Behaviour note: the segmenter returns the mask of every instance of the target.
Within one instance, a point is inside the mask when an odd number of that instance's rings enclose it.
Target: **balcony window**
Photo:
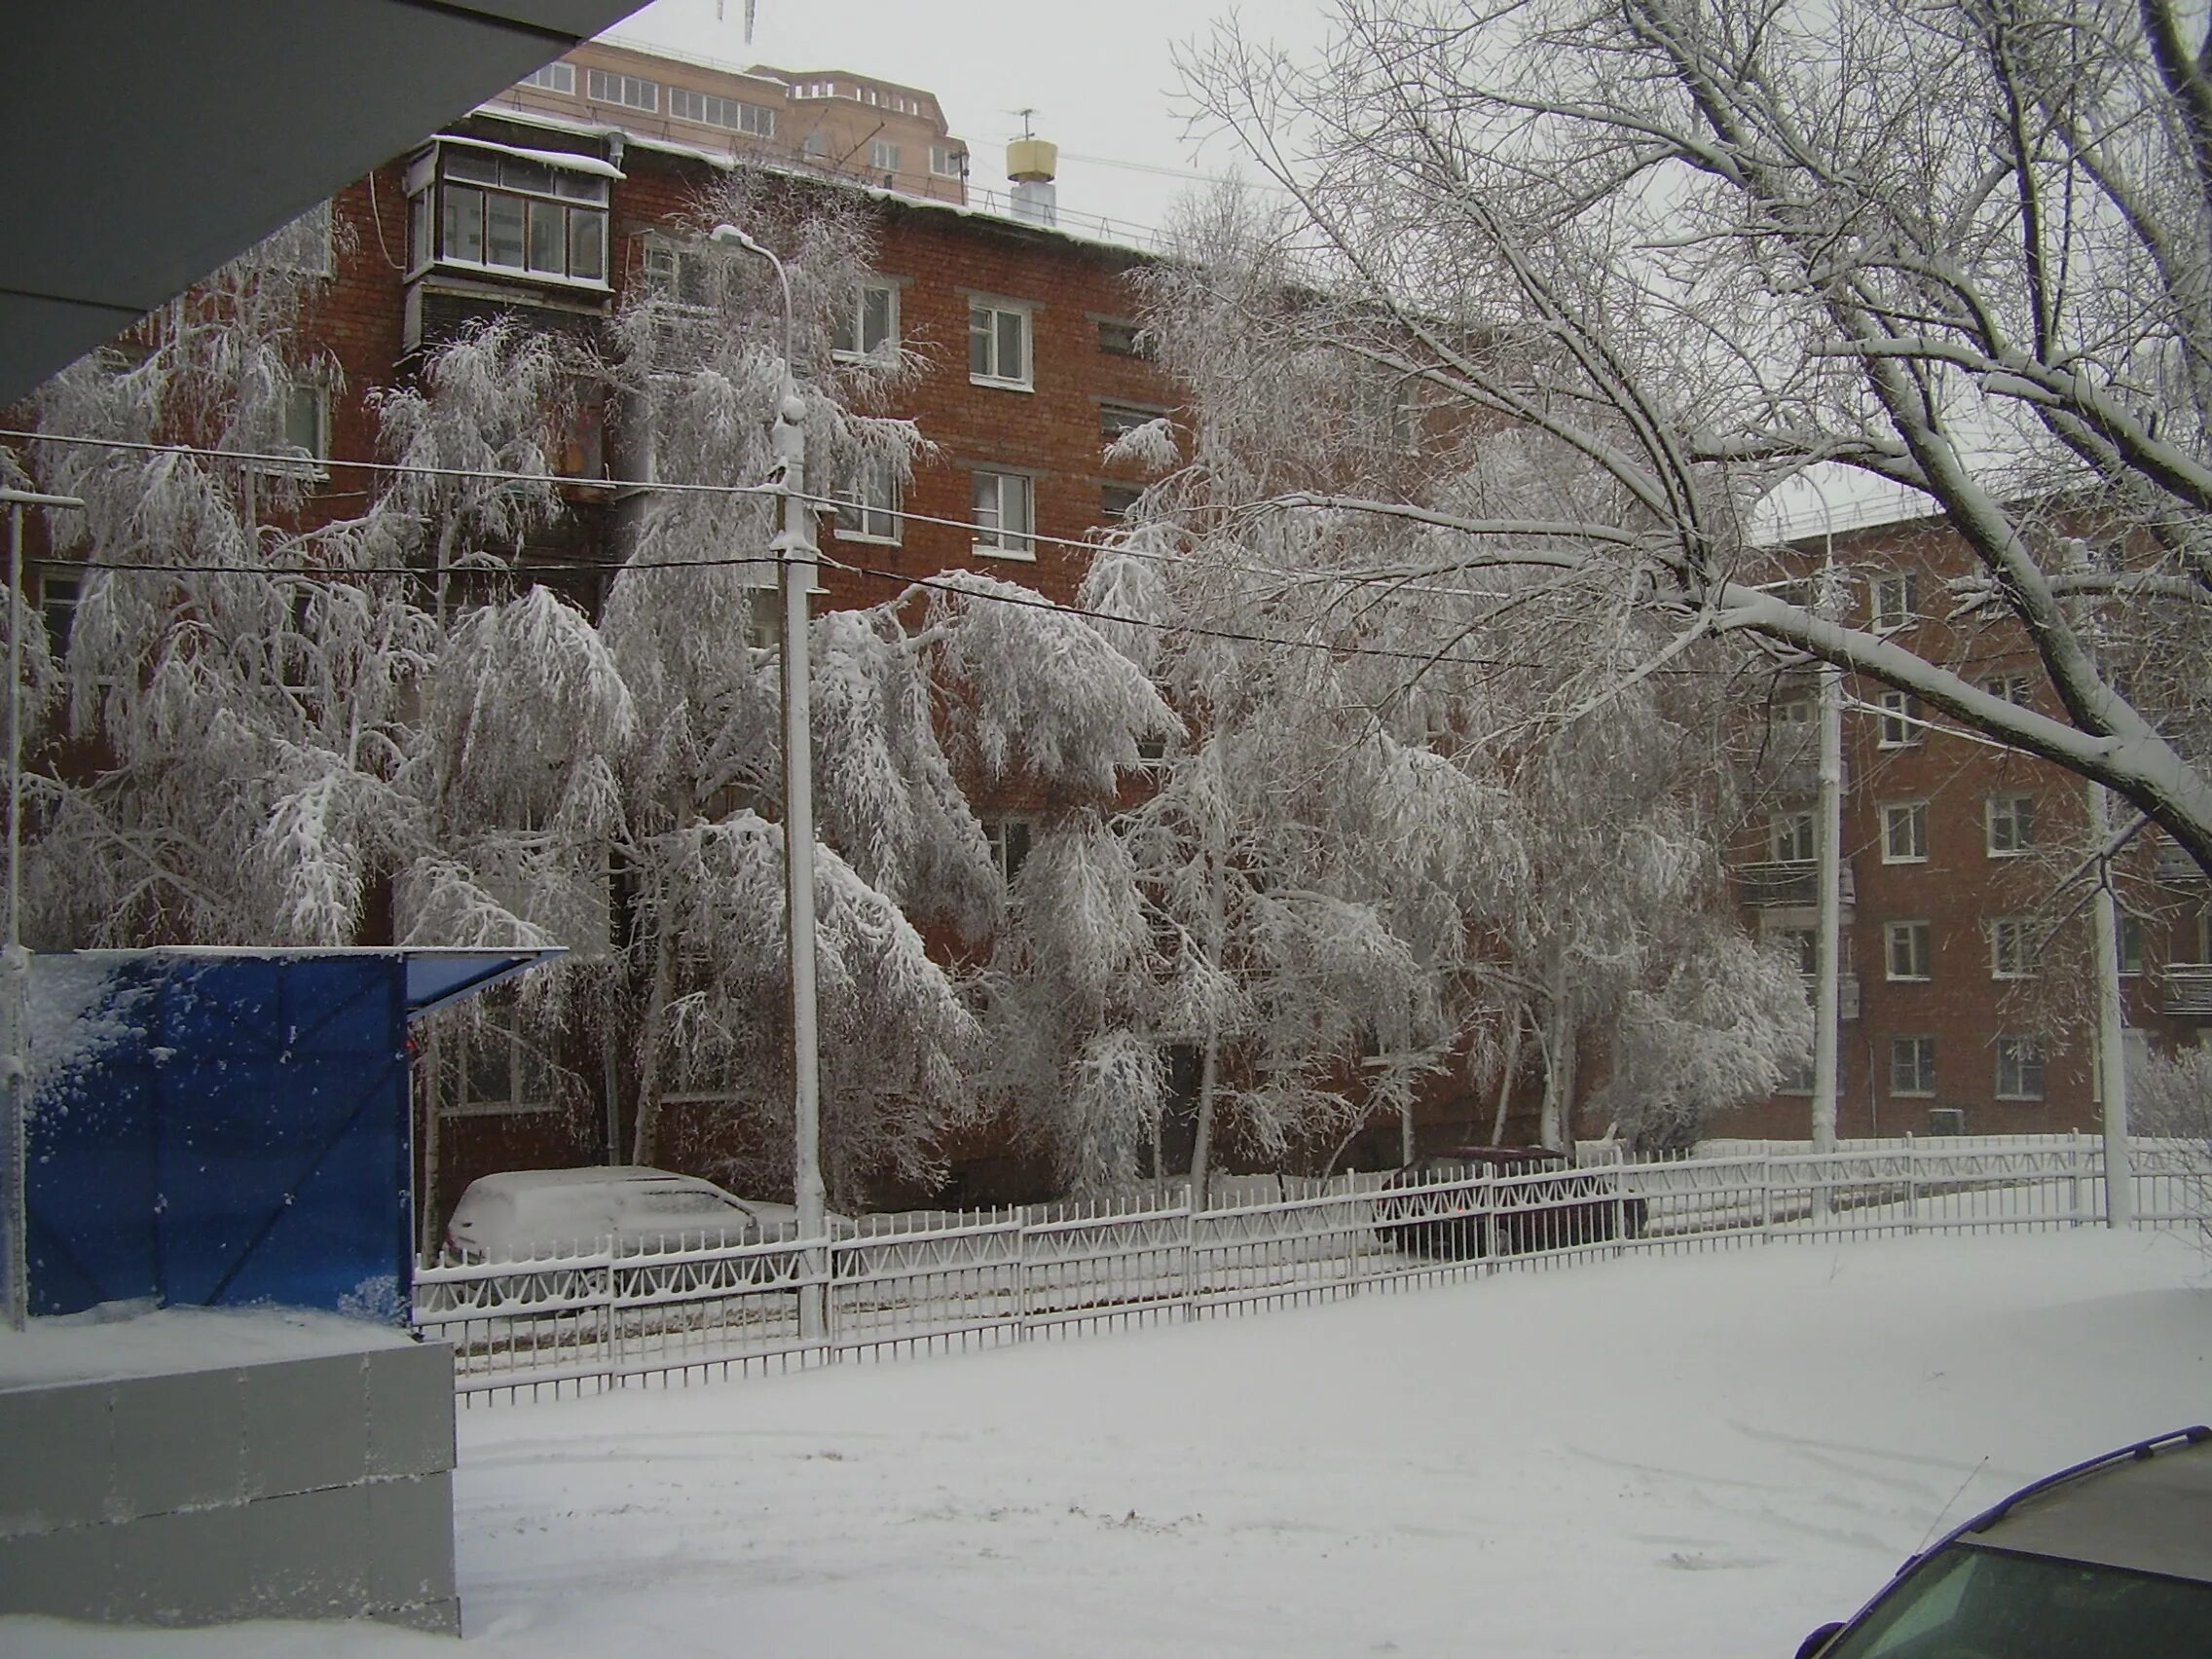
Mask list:
[[[1769,823],[1769,856],[1776,863],[1810,863],[1816,859],[1815,821],[1810,811],[1776,815]]]
[[[586,78],[587,96],[591,101],[614,104],[647,113],[656,112],[659,106],[659,85],[653,81],[603,69],[589,69]]]
[[[655,236],[645,240],[643,250],[643,270],[648,296],[657,303],[703,311],[710,305],[713,288],[710,278],[711,257],[705,250],[681,246]]]
[[[436,265],[515,275],[545,280],[605,286],[608,178],[594,160],[578,156],[574,168],[533,155],[444,142],[410,170],[411,270]]]
[[[572,96],[575,91],[575,70],[573,65],[565,61],[558,61],[546,65],[520,81],[517,85]]]
[[[668,90],[668,112],[672,117],[761,137],[773,137],[775,129],[774,109],[741,100],[672,86]]]
[[[932,144],[930,154],[930,172],[937,177],[963,178],[968,174],[968,152],[961,146],[949,144]]]
[[[871,139],[868,146],[869,167],[871,171],[896,172],[901,167],[902,147],[896,143],[881,139]]]

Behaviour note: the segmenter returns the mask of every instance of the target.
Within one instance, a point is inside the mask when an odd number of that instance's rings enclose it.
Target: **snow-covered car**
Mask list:
[[[2201,1659],[2212,1652],[2212,1428],[2194,1426],[2130,1445],[2034,1482],[1906,1561],[1887,1587],[1851,1620],[1817,1628],[1800,1646],[1796,1659],[2085,1659],[2092,1655],[2125,1655],[2129,1659]]]
[[[447,1249],[462,1261],[529,1260],[595,1250],[609,1239],[618,1253],[757,1243],[795,1236],[797,1212],[791,1204],[738,1198],[708,1180],[645,1166],[590,1166],[500,1172],[479,1178],[464,1191],[446,1231]],[[851,1222],[833,1213],[828,1218],[833,1236],[851,1232]]]
[[[1564,1153],[1544,1147],[1481,1146],[1455,1148],[1417,1160],[1395,1172],[1376,1198],[1376,1232],[1382,1241],[1406,1252],[1455,1259],[1532,1252],[1640,1235],[1647,1219],[1644,1199],[1621,1193],[1616,1173],[1606,1168],[1577,1168]],[[1540,1176],[1546,1179],[1489,1190],[1460,1184],[1488,1177]]]

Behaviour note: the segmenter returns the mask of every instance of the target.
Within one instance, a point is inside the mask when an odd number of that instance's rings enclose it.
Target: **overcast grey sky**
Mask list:
[[[1233,166],[1235,150],[1218,137],[1195,153],[1174,111],[1172,47],[1210,31],[1214,18],[1233,10],[1228,0],[1123,0],[1094,4],[1051,0],[961,0],[935,6],[913,0],[758,0],[753,41],[744,40],[744,0],[657,0],[611,30],[611,39],[672,49],[735,66],[763,63],[791,69],[841,68],[922,88],[938,94],[953,131],[973,147],[973,184],[1004,190],[1003,145],[1022,130],[1017,109],[1033,107],[1036,134],[1060,146],[1059,200],[1064,212],[1157,227],[1173,198],[1193,180]],[[1248,36],[1272,39],[1309,56],[1325,36],[1326,0],[1243,0],[1235,8]]]

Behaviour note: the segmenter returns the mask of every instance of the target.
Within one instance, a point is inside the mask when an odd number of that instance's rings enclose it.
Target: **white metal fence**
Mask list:
[[[1200,1209],[1176,1195],[1144,1202],[866,1218],[854,1237],[640,1249],[602,1246],[517,1261],[423,1263],[416,1273],[414,1322],[420,1333],[454,1345],[458,1390],[467,1400],[588,1391],[989,1346],[1393,1291],[1505,1270],[1555,1268],[1630,1253],[1704,1251],[1780,1240],[1835,1240],[1951,1231],[2050,1230],[2101,1223],[2105,1209],[2102,1142],[2081,1135],[1854,1143],[1826,1155],[1783,1143],[1717,1143],[1687,1159],[1628,1162],[1599,1150],[1572,1171],[1465,1173],[1414,1185],[1368,1173],[1327,1181],[1247,1180]],[[2201,1144],[2135,1141],[2137,1225],[2206,1226],[2212,1163]],[[802,1342],[796,1310],[802,1286],[825,1285],[827,1334]]]

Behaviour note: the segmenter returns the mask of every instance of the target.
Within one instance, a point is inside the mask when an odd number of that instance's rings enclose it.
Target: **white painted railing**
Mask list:
[[[2101,1224],[2104,1212],[2102,1142],[2075,1135],[1854,1143],[1826,1155],[1781,1143],[1717,1143],[1689,1159],[1629,1162],[1593,1148],[1575,1171],[1514,1175],[1475,1174],[1409,1187],[1375,1173],[1271,1185],[1267,1199],[1194,1209],[1178,1193],[1147,1202],[867,1218],[863,1233],[804,1248],[798,1240],[634,1251],[601,1247],[513,1262],[423,1264],[416,1276],[415,1327],[455,1346],[457,1387],[467,1400],[587,1391],[976,1348],[1400,1290],[1499,1271],[1561,1267],[1629,1253],[1703,1251],[1774,1241],[1855,1239],[1936,1232],[2044,1230]],[[2212,1166],[2201,1144],[2135,1142],[2138,1226],[2205,1226]],[[827,1263],[828,1336],[802,1343],[796,1309],[809,1256]]]

